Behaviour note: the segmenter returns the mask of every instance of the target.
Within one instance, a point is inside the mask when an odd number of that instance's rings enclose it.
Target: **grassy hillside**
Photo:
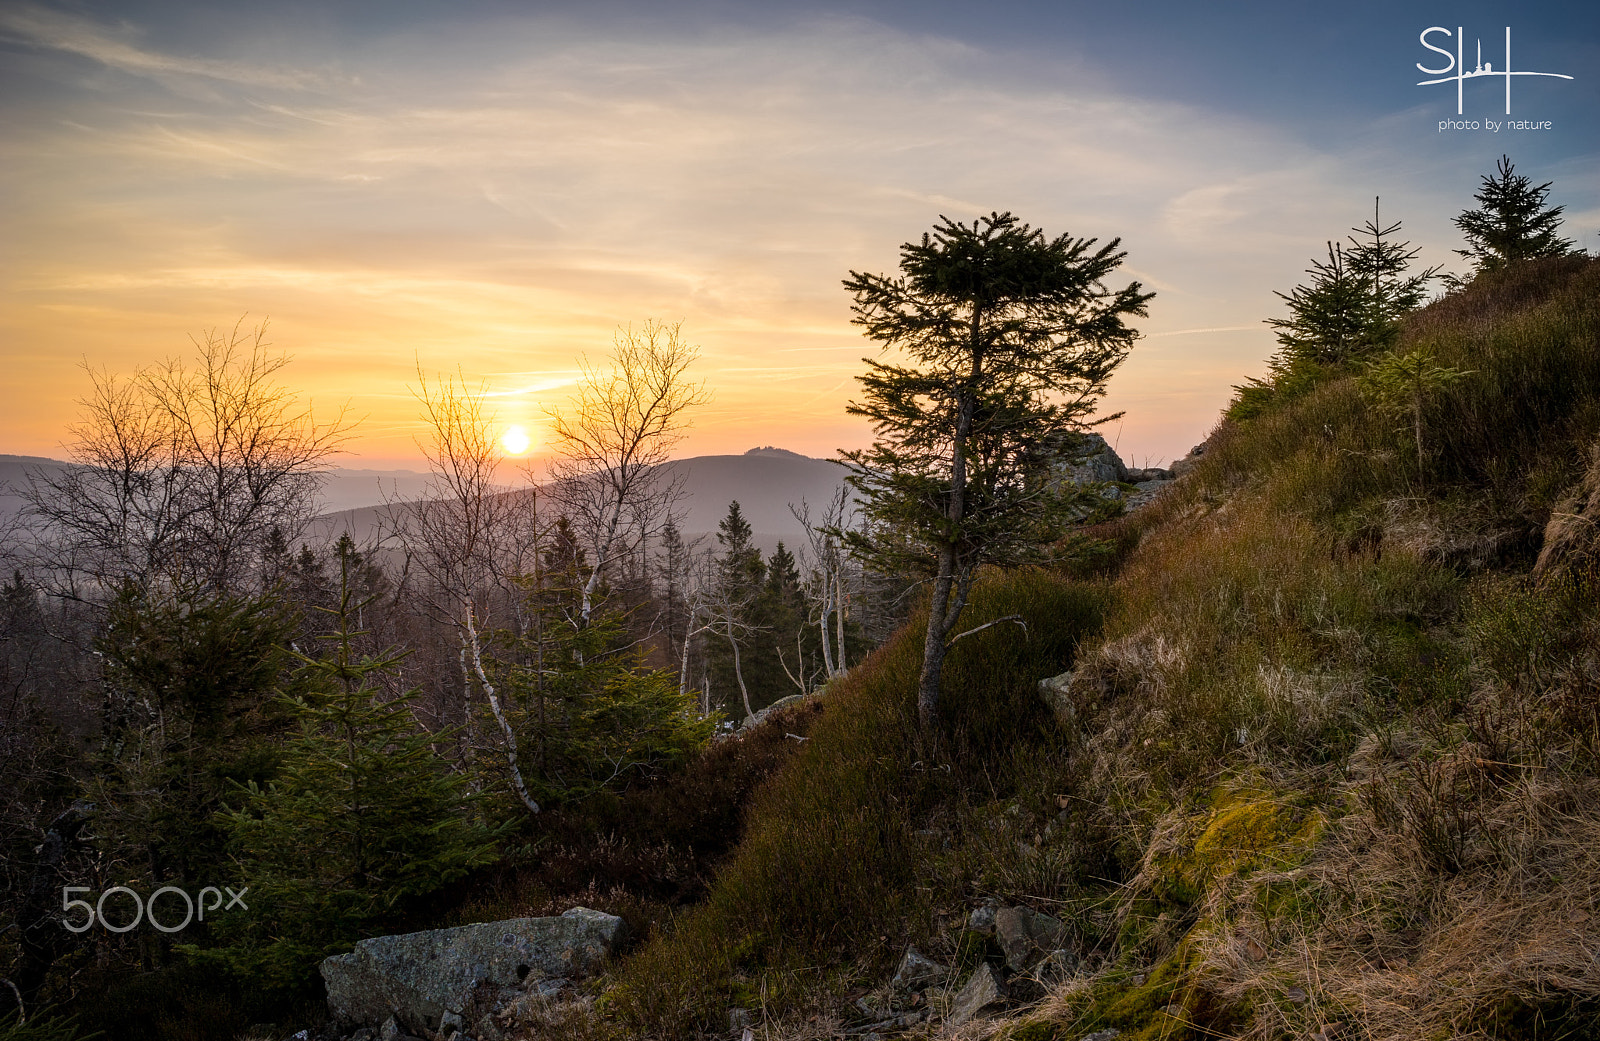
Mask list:
[[[1194,470],[1154,506],[1102,530],[1101,571],[1077,568],[991,577],[975,602],[971,624],[1018,611],[1028,627],[1002,626],[959,644],[946,671],[946,728],[933,743],[918,737],[912,705],[919,651],[916,622],[831,689],[802,749],[757,793],[743,841],[700,904],[619,966],[589,1016],[542,1025],[541,1033],[679,1036],[727,1031],[729,1008],[750,1009],[758,1038],[828,1036],[849,999],[885,981],[906,943],[964,969],[995,953],[960,925],[982,897],[1025,903],[1063,919],[1084,969],[999,1025],[1004,1037],[1072,1039],[1115,1026],[1123,1037],[1580,1038],[1600,1033],[1600,609],[1592,515],[1600,497],[1600,260],[1562,257],[1497,273],[1409,318],[1399,350],[1430,349],[1436,362],[1469,373],[1420,399],[1421,413],[1401,420],[1376,408],[1355,367],[1216,433]],[[1072,666],[1066,706],[1048,710],[1036,682]]]

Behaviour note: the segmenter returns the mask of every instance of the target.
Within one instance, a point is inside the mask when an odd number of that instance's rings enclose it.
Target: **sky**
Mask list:
[[[1112,380],[1104,411],[1126,415],[1101,429],[1133,465],[1178,458],[1208,433],[1237,383],[1259,373],[1275,345],[1267,325],[1313,258],[1372,214],[1375,196],[1428,263],[1462,271],[1453,221],[1503,152],[1566,208],[1566,235],[1600,251],[1600,6],[1592,3],[1086,3],[672,2],[0,3],[0,452],[64,457],[91,367],[125,373],[185,352],[207,330],[268,322],[268,340],[293,358],[280,376],[326,417],[345,405],[359,421],[345,466],[419,466],[418,373],[456,372],[489,393],[501,427],[523,426],[537,453],[550,409],[568,401],[583,359],[602,363],[619,328],[668,321],[701,350],[694,370],[712,393],[678,455],[721,454],[769,444],[820,457],[870,442],[870,429],[844,411],[873,347],[851,323],[848,272],[893,273],[901,246],[938,222],[1009,210],[1048,234],[1117,239],[1128,253],[1117,283],[1136,279],[1156,293],[1134,349]],[[1508,118],[1503,77],[1478,79],[1444,85],[1418,86],[1448,61],[1439,48],[1502,69],[1509,25],[1512,69],[1573,77],[1515,76]]]

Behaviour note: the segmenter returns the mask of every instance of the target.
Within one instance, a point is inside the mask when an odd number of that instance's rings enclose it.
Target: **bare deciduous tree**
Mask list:
[[[330,457],[339,452],[350,430],[345,409],[325,424],[274,379],[289,357],[269,350],[265,323],[245,332],[240,321],[227,335],[211,329],[194,341],[198,357],[192,366],[176,358],[125,378],[86,366],[92,386],[70,446],[73,465],[58,472],[32,471],[25,493],[42,570],[56,577],[68,592],[88,597],[126,580],[217,592],[241,590],[254,578],[261,551],[274,527],[292,541],[314,513],[317,487]]]
[[[582,624],[590,622],[596,591],[609,565],[648,538],[670,517],[670,506],[681,495],[680,480],[666,478],[660,468],[683,437],[691,409],[710,400],[703,383],[690,382],[686,372],[699,353],[681,338],[681,323],[668,325],[651,320],[637,331],[631,326],[616,331],[614,352],[606,371],[583,361],[583,380],[570,412],[550,411],[559,458],[552,468],[551,494],[583,538],[593,566],[582,591]]]
[[[412,506],[407,527],[414,555],[438,595],[434,611],[458,633],[465,707],[470,705],[473,682],[481,689],[501,733],[511,788],[529,812],[541,812],[522,778],[516,734],[484,663],[483,634],[489,623],[494,603],[516,604],[513,582],[537,561],[537,490],[516,492],[495,482],[502,459],[492,433],[493,417],[485,412],[482,392],[472,393],[459,373],[430,381],[419,366],[417,396],[422,404],[430,440],[418,443],[429,462],[435,484],[426,498]]]
[[[850,558],[837,533],[850,528],[853,518],[853,507],[847,486],[841,486],[826,507],[820,524],[812,525],[809,505],[803,499],[799,506],[790,505],[790,511],[806,531],[812,561],[815,565],[806,580],[806,594],[818,626],[825,674],[829,678],[843,674],[847,669],[845,646],[847,587]],[[834,630],[830,641],[830,622]]]
[[[709,633],[727,639],[731,649],[735,679],[739,688],[747,721],[755,717],[742,666],[742,648],[756,636],[767,631],[767,627],[751,622],[748,617],[759,593],[759,587],[741,589],[733,584],[712,578],[718,566],[708,552],[702,567],[703,578],[690,593],[689,615],[691,620],[703,617],[705,622],[690,632],[690,638],[701,633]]]

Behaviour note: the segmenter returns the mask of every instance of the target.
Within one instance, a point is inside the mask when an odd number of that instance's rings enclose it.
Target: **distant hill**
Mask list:
[[[793,549],[805,544],[805,532],[789,510],[789,504],[811,503],[814,520],[841,486],[846,472],[839,464],[780,449],[761,448],[743,454],[694,457],[665,464],[668,477],[682,476],[685,495],[680,507],[684,514],[679,526],[687,538],[705,537],[705,545],[715,548],[715,533],[731,502],[737,500],[753,532],[753,541],[767,555],[782,541]],[[359,543],[367,544],[381,533],[395,530],[395,506],[367,505],[328,513],[315,520],[311,534],[315,538],[333,540],[346,531]],[[368,471],[380,475],[387,489],[390,474]]]
[[[838,464],[767,446],[740,455],[700,456],[665,464],[670,475],[683,475],[685,494],[680,528],[691,538],[703,535],[712,546],[718,522],[725,516],[730,502],[737,500],[753,530],[756,545],[769,554],[780,540],[794,548],[804,543],[804,532],[787,507],[809,501],[815,518],[842,484],[845,470]],[[333,540],[346,531],[359,543],[368,544],[382,531],[392,531],[395,507],[384,504],[414,502],[425,494],[429,477],[416,471],[335,468],[322,485],[321,497],[327,512],[313,522],[310,538]],[[26,486],[27,469],[56,473],[72,464],[40,457],[0,455],[0,525],[16,514],[24,504],[16,489]]]

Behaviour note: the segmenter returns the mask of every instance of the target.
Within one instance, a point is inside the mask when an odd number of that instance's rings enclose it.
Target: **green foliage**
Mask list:
[[[464,779],[450,771],[433,746],[454,739],[451,732],[432,734],[418,727],[409,709],[416,689],[385,699],[379,681],[397,672],[404,653],[356,654],[355,616],[363,605],[354,600],[347,567],[329,641],[332,653],[321,659],[302,658],[304,694],[284,700],[300,731],[283,745],[278,775],[264,786],[252,781],[243,789],[243,806],[223,815],[235,853],[258,902],[220,958],[271,986],[296,986],[314,961],[357,939],[407,901],[430,893],[494,858],[493,836],[470,818],[470,798]]]
[[[1123,320],[1145,314],[1150,295],[1136,281],[1115,292],[1104,284],[1125,258],[1117,239],[1096,250],[1096,239],[1047,238],[1011,215],[995,213],[968,226],[945,219],[919,243],[904,244],[899,278],[853,272],[844,285],[854,296],[855,323],[885,348],[902,350],[912,365],[871,361],[862,381],[864,399],[847,410],[872,422],[876,438],[872,448],[842,453],[852,471],[849,481],[864,497],[865,531],[836,532],[860,559],[883,571],[932,579],[924,662],[919,680],[918,713],[924,730],[931,729],[937,711],[943,658],[952,644],[977,569],[984,565],[1015,566],[1036,561],[1099,496],[1060,478],[1082,440],[1078,434],[1137,335]]]
[[[1253,419],[1307,394],[1318,385],[1330,370],[1314,361],[1304,360],[1287,363],[1276,357],[1270,364],[1271,370],[1267,378],[1247,378],[1245,383],[1234,386],[1235,395],[1223,414],[1230,420],[1241,421]]]
[[[25,1022],[15,1012],[0,1018],[0,1041],[91,1041],[104,1035],[99,1031],[84,1034],[76,1016],[62,1017],[51,1014],[51,1009],[29,1016]]]
[[[1327,261],[1314,260],[1306,273],[1311,276],[1309,283],[1297,286],[1288,294],[1276,293],[1288,306],[1289,318],[1266,320],[1276,331],[1280,345],[1279,364],[1285,371],[1301,361],[1323,364],[1340,362],[1370,346],[1377,316],[1370,281],[1353,270],[1342,245],[1329,241],[1327,245]]]
[[[1236,395],[1224,414],[1235,421],[1256,418],[1274,407],[1303,396],[1350,358],[1393,346],[1399,335],[1398,320],[1424,302],[1428,284],[1439,270],[1435,266],[1416,274],[1406,274],[1420,251],[1392,238],[1402,229],[1401,221],[1383,226],[1375,207],[1374,217],[1348,237],[1349,245],[1327,242],[1327,261],[1315,260],[1307,271],[1312,279],[1288,293],[1276,293],[1288,305],[1288,318],[1266,320],[1276,331],[1280,348],[1269,362],[1269,375],[1264,379],[1253,378],[1235,387]]]
[[[759,602],[766,579],[766,566],[752,541],[753,533],[737,500],[730,502],[727,515],[719,522],[717,540],[724,550],[716,559],[709,605],[710,617],[706,653],[713,691],[746,714],[782,695],[781,677],[771,643],[772,633],[762,617]]]
[[[913,706],[920,660],[916,621],[830,688],[823,713],[796,754],[758,794],[749,833],[714,885],[706,905],[680,918],[674,931],[650,944],[621,969],[619,1009],[631,1029],[681,1037],[725,1014],[737,978],[762,982],[770,1009],[794,1003],[806,989],[828,985],[816,965],[832,965],[841,973],[882,972],[908,941],[922,942],[934,900],[947,900],[961,885],[955,854],[932,851],[916,834],[936,806],[974,796],[1044,801],[1029,761],[1059,753],[1061,736],[1038,700],[1037,681],[1069,663],[1076,641],[1099,622],[1099,597],[1089,589],[1039,571],[1022,571],[979,584],[972,605],[975,622],[1021,613],[1029,628],[1005,627],[990,641],[962,641],[950,655],[951,697],[937,754],[921,734]]]
[[[647,669],[642,651],[632,645],[621,619],[603,613],[581,628],[549,615],[524,637],[501,634],[501,656],[492,664],[499,681],[515,701],[522,774],[531,794],[542,805],[562,805],[605,791],[616,791],[684,763],[710,740],[717,718],[700,716],[693,694],[681,690],[672,671]],[[503,760],[492,756],[483,763],[486,770],[503,769]],[[534,592],[530,610],[541,611],[539,593]]]
[[[1421,347],[1407,352],[1394,351],[1371,362],[1359,382],[1364,395],[1368,397],[1379,412],[1394,417],[1409,416],[1416,452],[1419,476],[1425,475],[1425,452],[1423,434],[1424,405],[1441,391],[1469,375],[1473,371],[1437,365],[1431,349]]]
[[[96,829],[102,854],[121,864],[126,878],[150,876],[151,881],[208,883],[224,863],[225,839],[214,818],[235,783],[264,780],[276,767],[271,740],[285,728],[284,716],[271,704],[272,694],[291,659],[284,646],[294,622],[277,597],[200,594],[185,598],[142,589],[125,584],[111,607],[106,632],[95,642],[104,662],[103,744],[85,794],[97,806]]]
[[[1493,176],[1482,177],[1482,188],[1474,197],[1480,204],[1480,209],[1463,211],[1454,222],[1466,237],[1469,247],[1455,252],[1475,264],[1475,273],[1494,270],[1516,262],[1543,257],[1565,255],[1574,252],[1574,242],[1557,236],[1563,207],[1546,205],[1551,182],[1534,187],[1530,179],[1514,173],[1514,165],[1503,155]]]
[[[718,539],[725,549],[716,560],[715,584],[706,605],[711,612],[705,651],[712,691],[742,714],[745,691],[752,711],[759,711],[785,696],[811,692],[811,681],[820,673],[818,664],[822,659],[819,633],[809,622],[808,605],[795,557],[780,541],[769,560],[762,561],[759,550],[751,544],[751,531],[736,500],[719,526]],[[863,653],[859,624],[848,618],[845,623],[847,650]]]
[[[946,220],[918,244],[903,245],[900,278],[854,272],[844,285],[855,295],[855,324],[886,347],[903,350],[920,368],[873,362],[862,381],[865,400],[848,410],[871,421],[879,439],[871,449],[843,453],[852,465],[851,483],[867,497],[865,511],[877,534],[851,539],[854,550],[889,571],[908,570],[927,575],[951,574],[940,553],[951,554],[962,575],[984,563],[1021,563],[1058,535],[1071,503],[1049,493],[1056,470],[1080,443],[1067,432],[1091,412],[1136,335],[1122,318],[1143,315],[1150,296],[1136,282],[1114,293],[1101,284],[1125,259],[1116,240],[1094,251],[1095,239],[1046,238],[1009,214],[995,214],[966,226]]]

